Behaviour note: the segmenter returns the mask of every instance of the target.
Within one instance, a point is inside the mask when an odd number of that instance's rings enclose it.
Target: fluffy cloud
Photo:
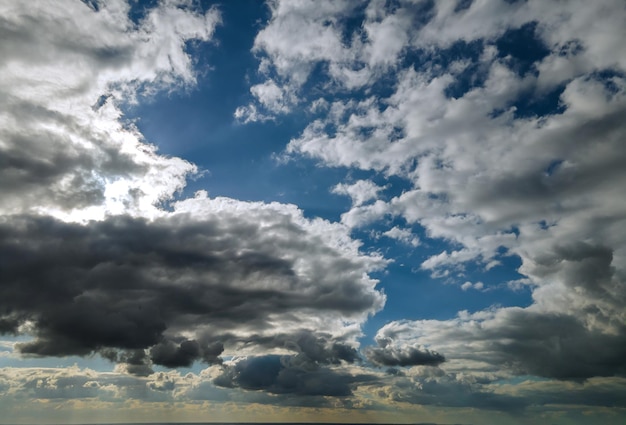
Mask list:
[[[129,19],[129,5],[121,0],[99,3],[96,11],[82,2],[65,1],[61,3],[43,1],[31,5],[11,2],[0,5],[3,33],[0,93],[6,106],[0,114],[0,178],[3,195],[2,213],[26,211],[56,211],[57,215],[73,212],[75,217],[99,214],[94,210],[117,212],[150,209],[151,205],[170,196],[184,185],[186,175],[195,172],[195,166],[181,159],[161,157],[134,128],[120,121],[121,115],[117,104],[134,100],[138,95],[195,83],[191,58],[185,53],[185,44],[193,40],[209,41],[220,18],[215,9],[203,12],[188,8],[185,2],[167,1],[148,11],[137,24]]]
[[[366,354],[369,360],[378,365],[389,366],[403,366],[426,365],[437,365],[444,362],[445,358],[440,354],[418,346],[407,346],[400,348],[386,345],[381,347],[373,348],[367,347]]]
[[[238,387],[248,390],[262,390],[275,394],[290,394],[312,396],[327,396],[344,397],[352,395],[352,388],[356,383],[370,381],[374,378],[368,375],[358,376],[315,363],[305,357],[297,356],[270,356],[258,357],[236,359],[226,365],[222,373],[213,381],[216,385],[224,387]]]
[[[164,1],[142,11],[134,21],[129,18],[131,10],[128,2],[114,0],[105,2],[38,2],[32,5],[4,3],[0,6],[3,33],[0,93],[8,104],[0,114],[0,183],[3,193],[0,222],[1,275],[0,331],[25,336],[15,347],[24,356],[85,356],[94,353],[119,364],[117,371],[143,376],[152,375],[154,366],[189,367],[196,361],[220,364],[222,355],[243,354],[300,353],[313,361],[330,364],[355,361],[361,323],[384,306],[385,296],[367,274],[387,264],[378,254],[364,255],[346,227],[319,219],[306,219],[294,205],[247,203],[223,198],[209,199],[204,192],[161,210],[160,203],[171,200],[197,167],[183,159],[161,156],[121,114],[121,105],[161,92],[195,84],[193,62],[186,50],[189,43],[210,41],[220,20],[220,12],[185,1]],[[268,83],[255,89],[268,108],[279,108],[282,88]],[[162,392],[172,385],[168,383],[154,383],[154,389]]]
[[[446,321],[413,321],[393,322],[380,329],[377,339],[394,339],[399,347],[418,344],[445,354],[447,361],[445,365],[446,370],[458,372],[499,372],[521,375],[531,375],[558,379],[581,380],[597,376],[623,375],[626,371],[624,344],[625,338],[623,334],[613,334],[589,329],[576,317],[557,313],[537,311],[533,306],[527,309],[511,307],[472,314],[460,314],[457,319]]]
[[[369,201],[378,197],[379,192],[386,188],[377,185],[369,180],[360,180],[350,184],[340,183],[332,188],[331,192],[337,194],[350,196],[352,200],[353,206],[359,206]]]
[[[381,234],[386,237],[397,240],[413,247],[417,247],[420,243],[419,238],[412,233],[410,229],[405,229],[395,226]]]
[[[215,361],[225,345],[227,350],[252,349],[255,338],[273,337],[276,333],[326,330],[329,339],[336,338],[354,346],[358,333],[358,324],[382,307],[385,296],[375,289],[376,281],[368,278],[366,273],[385,264],[382,258],[362,255],[341,226],[319,220],[314,222],[304,219],[299,211],[290,206],[237,203],[224,203],[198,198],[187,202],[204,203],[206,212],[194,207],[195,216],[182,212],[150,221],[120,215],[84,225],[62,222],[48,217],[26,216],[3,217],[0,229],[3,264],[2,309],[5,323],[12,323],[14,332],[27,325],[36,340],[18,345],[20,352],[41,355],[83,355],[104,349],[115,348],[125,350],[149,349],[152,362],[167,366],[188,366],[195,360]],[[264,345],[273,348],[291,349],[284,337],[271,344],[269,339]],[[182,209],[190,206],[184,202],[178,205]]]
[[[309,156],[328,166],[360,168],[406,179],[411,188],[391,199],[372,203],[356,202],[341,220],[350,227],[364,227],[386,216],[401,217],[412,225],[421,226],[428,238],[450,243],[450,247],[427,258],[420,266],[434,276],[466,282],[465,269],[469,265],[490,270],[507,255],[521,258],[520,270],[533,293],[532,305],[524,309],[504,308],[450,321],[389,324],[380,331],[382,336],[396,326],[405,327],[406,340],[387,353],[380,348],[370,350],[382,359],[396,359],[416,346],[437,350],[449,360],[442,367],[453,368],[457,361],[480,362],[517,373],[564,379],[580,379],[624,373],[623,350],[626,326],[624,280],[626,273],[625,205],[621,191],[626,180],[624,139],[626,132],[622,117],[626,111],[626,68],[623,42],[625,10],[619,1],[557,5],[540,2],[471,1],[458,8],[454,2],[398,2],[392,5],[369,1],[361,18],[362,29],[344,25],[344,44],[333,56],[316,59],[324,71],[309,82],[327,88],[328,113],[316,119],[286,147],[287,154]],[[358,65],[365,77],[360,88],[336,77],[336,70]],[[287,50],[265,43],[273,64],[292,57]],[[356,187],[339,184],[335,191],[365,193]],[[464,348],[472,346],[485,357],[481,359]],[[515,47],[518,43],[533,47],[524,53]],[[412,26],[402,23],[414,15]],[[563,360],[563,353],[579,353]]]

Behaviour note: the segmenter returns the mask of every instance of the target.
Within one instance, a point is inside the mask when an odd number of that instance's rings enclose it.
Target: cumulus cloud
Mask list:
[[[61,3],[41,1],[36,4],[4,3],[0,8],[3,36],[0,92],[6,105],[1,114],[0,177],[3,195],[2,213],[12,213],[27,210],[56,210],[58,214],[97,214],[93,207],[105,206],[101,211],[117,212],[149,209],[151,205],[169,197],[184,185],[186,175],[197,171],[195,166],[179,158],[167,158],[158,154],[133,127],[122,123],[118,103],[133,101],[138,94],[193,84],[195,80],[191,59],[185,51],[185,43],[194,40],[209,41],[220,19],[219,13],[213,9],[203,12],[188,8],[186,2],[166,1],[151,10],[136,24],[129,19],[129,5],[122,1],[111,1],[100,4],[96,11],[84,3],[67,1]]]
[[[224,387],[238,387],[248,390],[262,390],[276,394],[289,394],[313,396],[327,396],[344,397],[352,395],[352,388],[355,383],[372,380],[372,376],[355,376],[349,373],[323,366],[305,357],[299,356],[258,356],[249,358],[238,358],[225,365],[223,372],[212,381],[217,385]]]
[[[359,206],[373,199],[377,199],[379,193],[386,188],[383,186],[379,186],[369,180],[360,180],[351,184],[341,183],[338,184],[332,188],[331,192],[337,194],[350,196],[352,200],[353,206]]]
[[[387,264],[380,255],[360,253],[360,243],[352,239],[346,226],[319,219],[307,219],[295,205],[238,202],[227,198],[209,199],[204,192],[163,209],[162,202],[171,200],[197,168],[186,160],[160,155],[122,115],[122,104],[147,99],[155,92],[193,86],[195,79],[193,61],[187,52],[188,43],[210,41],[221,19],[218,11],[185,1],[163,1],[146,9],[133,22],[128,2],[115,0],[95,3],[71,2],[3,3],[0,7],[3,36],[0,93],[7,103],[0,116],[0,180],[4,197],[0,210],[0,243],[2,275],[0,310],[0,331],[22,336],[15,349],[24,356],[86,356],[95,353],[118,364],[116,371],[149,377],[157,367],[190,367],[195,361],[217,364],[234,353],[303,353],[314,361],[329,364],[355,361],[361,324],[384,305],[385,297],[368,274]],[[283,88],[267,82],[253,90],[269,109],[281,108]],[[172,384],[157,381],[152,388],[164,393]]]
[[[455,319],[447,321],[430,320],[393,322],[380,329],[377,338],[393,338],[404,344],[419,344],[445,354],[447,361],[445,365],[447,370],[466,373],[487,371],[523,375],[530,375],[567,380],[582,380],[596,376],[624,375],[625,371],[624,354],[624,335],[607,333],[586,328],[576,317],[552,312],[541,312],[532,307],[527,309],[511,307],[487,312],[480,312],[472,314],[461,314]]]
[[[484,283],[479,281],[474,283],[470,282],[471,281],[466,281],[461,285],[461,289],[465,291],[472,289],[479,290],[479,291],[484,289]]]
[[[386,344],[380,347],[373,348],[368,347],[365,352],[369,360],[378,365],[385,366],[403,366],[430,365],[434,366],[445,362],[445,357],[440,354],[418,346],[395,347]]]
[[[448,408],[461,407],[470,407],[491,410],[497,410],[515,414],[522,414],[531,403],[530,399],[513,394],[497,391],[485,384],[490,380],[486,380],[468,378],[461,374],[447,373],[440,369],[426,366],[418,366],[405,374],[394,376],[392,385],[382,387],[379,391],[379,395],[392,401],[426,406],[436,404],[444,405]]]
[[[532,291],[532,305],[523,309],[502,308],[468,319],[414,323],[420,331],[407,329],[406,346],[416,344],[437,350],[449,360],[441,367],[452,368],[456,358],[479,361],[459,345],[475,343],[491,364],[522,374],[529,373],[550,378],[579,379],[623,373],[622,349],[626,319],[623,312],[626,269],[625,204],[620,193],[626,179],[623,166],[626,129],[621,118],[626,110],[626,64],[622,61],[625,10],[619,2],[609,0],[592,4],[581,2],[564,7],[540,2],[473,1],[458,9],[454,2],[397,2],[392,8],[382,2],[369,2],[361,19],[363,32],[343,27],[352,37],[330,58],[317,61],[328,66],[310,83],[340,88],[327,92],[328,113],[309,124],[286,148],[287,154],[313,157],[327,166],[357,168],[406,179],[411,188],[387,201],[357,202],[341,218],[350,227],[365,227],[385,217],[397,217],[422,228],[428,238],[451,244],[423,261],[420,267],[437,277],[467,282],[466,266],[490,270],[507,256],[519,256],[524,282]],[[336,77],[335,70],[361,62],[364,79],[360,90]],[[534,46],[531,57],[513,48],[516,42]],[[421,18],[405,26],[403,9],[409,9]],[[272,61],[290,56],[276,48]],[[602,22],[606,31],[582,23]],[[559,362],[563,352],[581,353]],[[545,352],[551,341],[558,341],[556,350]],[[428,344],[431,332],[437,344]],[[453,345],[443,340],[463,341]],[[387,63],[384,69],[373,64]]]
[[[410,229],[405,229],[395,226],[390,229],[382,233],[382,235],[392,239],[396,239],[397,240],[413,247],[417,247],[420,243],[419,237],[413,234]]]
[[[2,311],[8,312],[6,322],[13,321],[15,333],[22,324],[29,323],[36,340],[17,345],[22,353],[40,355],[83,355],[103,349],[115,348],[125,350],[150,349],[151,362],[169,367],[188,366],[195,360],[214,362],[222,352],[222,343],[233,351],[239,342],[253,344],[254,338],[247,340],[247,335],[270,336],[291,329],[326,329],[330,338],[343,338],[346,344],[354,344],[359,323],[382,307],[385,296],[375,289],[376,281],[368,278],[366,273],[384,264],[383,259],[358,254],[358,244],[338,246],[323,236],[326,231],[333,233],[332,239],[340,238],[341,226],[321,221],[311,222],[303,218],[298,210],[287,206],[240,203],[239,210],[219,209],[217,201],[194,199],[207,203],[202,218],[179,213],[152,221],[122,216],[84,224],[65,223],[51,218],[32,216],[3,217],[1,226],[3,262]]]

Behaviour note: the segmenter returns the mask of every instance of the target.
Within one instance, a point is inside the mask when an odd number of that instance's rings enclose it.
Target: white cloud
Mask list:
[[[337,194],[351,196],[353,206],[360,206],[369,201],[378,198],[378,194],[386,188],[386,186],[379,186],[369,180],[360,180],[350,184],[340,183],[332,188],[331,192]]]
[[[394,239],[411,246],[416,247],[420,245],[420,240],[410,229],[406,229],[396,226],[382,233],[383,236]]]
[[[432,11],[425,10],[419,25],[405,26],[399,19],[406,18],[380,2],[370,2],[363,23],[366,35],[340,49],[322,61],[329,64],[327,78],[340,84],[325,96],[332,106],[328,115],[313,122],[286,147],[287,154],[313,157],[332,167],[345,166],[402,177],[412,182],[410,188],[389,201],[357,202],[341,218],[350,227],[365,226],[390,215],[423,227],[427,237],[453,245],[423,261],[422,268],[439,277],[462,277],[466,264],[480,263],[488,271],[505,255],[519,255],[523,279],[518,281],[532,290],[533,302],[527,309],[497,308],[489,317],[433,322],[415,322],[411,326],[432,333],[434,348],[453,361],[476,362],[475,356],[455,344],[459,339],[490,357],[483,364],[502,366],[502,358],[513,363],[512,372],[564,377],[580,374],[615,373],[625,366],[617,360],[624,335],[624,277],[626,273],[625,203],[622,194],[626,178],[624,141],[626,130],[622,118],[626,110],[626,70],[624,46],[626,10],[620,1],[576,2],[567,5],[542,2],[505,2],[495,1],[472,1],[468,8],[457,10],[454,2],[435,2]],[[566,327],[544,327],[545,341],[573,334],[570,350],[604,342],[611,347],[603,354],[584,356],[568,365],[558,365],[557,356],[535,363],[525,357],[533,343],[511,329],[530,330],[543,319]],[[523,73],[516,55],[498,51],[500,38],[522,28],[546,49],[544,57],[540,57]],[[392,93],[382,97],[377,90],[350,91],[357,87],[335,77],[338,70],[357,64],[366,75],[359,89],[380,83]],[[466,58],[451,60],[449,49],[460,40],[478,43],[465,49]],[[414,329],[406,331],[413,343],[428,347],[429,337]],[[500,345],[520,337],[520,354],[514,354]],[[462,87],[455,86],[466,69],[474,79]],[[398,71],[386,73],[365,59]],[[613,362],[613,368],[605,371],[599,365]],[[346,91],[359,99],[344,100]],[[542,102],[554,102],[545,113]],[[397,8],[409,7],[409,2],[398,2]]]
[[[100,4],[97,12],[81,2],[41,2],[31,4],[10,2],[0,5],[0,13],[7,29],[2,45],[4,61],[0,68],[0,90],[8,106],[0,113],[3,202],[3,212],[47,211],[60,216],[78,218],[97,217],[101,214],[152,210],[155,203],[170,197],[185,184],[185,176],[196,171],[195,166],[181,159],[162,156],[132,127],[122,124],[118,103],[135,101],[138,92],[147,95],[151,92],[195,83],[191,59],[185,51],[185,43],[191,39],[209,41],[220,18],[218,13],[212,9],[203,14],[186,7],[185,2],[165,1],[149,11],[136,27],[128,17],[129,7],[126,2],[112,1]]]
[[[315,121],[298,138],[291,141],[287,151],[313,156],[332,166],[353,166],[406,176],[413,180],[414,189],[391,201],[386,212],[376,205],[379,214],[396,213],[423,225],[431,236],[455,240],[489,261],[498,245],[483,249],[486,236],[497,237],[499,243],[510,249],[525,240],[501,233],[521,224],[560,220],[577,216],[584,222],[583,214],[595,214],[592,205],[601,205],[604,213],[617,214],[625,208],[616,193],[618,182],[625,177],[612,164],[621,156],[618,139],[624,130],[615,118],[624,108],[624,82],[620,76],[610,77],[612,88],[592,75],[563,75],[557,84],[566,84],[560,100],[565,110],[562,114],[543,118],[516,117],[513,109],[507,109],[521,94],[543,86],[543,74],[520,76],[502,60],[486,55],[488,74],[484,85],[470,90],[458,99],[448,98],[444,90],[454,80],[451,73],[433,77],[428,68],[421,71],[409,70],[399,74],[396,91],[377,108],[378,101],[374,96],[354,106],[343,103],[352,112],[345,115],[331,115],[326,119],[338,129],[332,134],[325,133],[325,122]],[[475,24],[484,34],[460,27],[470,37],[497,37],[517,19],[519,25],[533,18],[539,20],[538,35],[543,38],[543,24],[556,27],[562,38],[580,39],[591,45],[597,36],[596,31],[571,32],[580,16],[605,13],[606,8],[572,11],[557,20],[558,7],[549,8],[540,16],[536,5],[516,4],[497,8],[513,8],[519,16],[498,21],[496,28]],[[484,2],[475,3],[469,10],[457,13],[453,19],[476,19],[501,15],[494,3],[489,10]],[[434,31],[445,11],[440,9],[436,18],[427,24],[422,31]],[[356,210],[345,216],[352,217],[375,208],[355,205]],[[576,54],[573,61],[595,51],[593,46]],[[616,62],[606,56],[598,66],[615,66]],[[557,172],[548,175],[544,173],[557,160]],[[594,150],[589,149],[590,140],[602,140]],[[623,31],[616,28],[612,39],[618,40]],[[555,42],[546,42],[548,46],[556,46]],[[505,112],[494,116],[499,109]],[[594,199],[593,204],[584,199]]]
[[[479,291],[484,289],[484,284],[481,282],[476,282],[474,283],[467,281],[461,285],[461,290],[466,291],[470,289],[474,289]]]

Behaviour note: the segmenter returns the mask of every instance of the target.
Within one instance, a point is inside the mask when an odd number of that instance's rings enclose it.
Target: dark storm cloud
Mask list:
[[[365,350],[365,354],[370,361],[378,365],[385,366],[405,366],[426,365],[435,366],[444,362],[445,358],[442,354],[420,347],[407,346],[405,347],[395,347],[388,345],[377,347],[371,347]]]
[[[450,380],[445,380],[442,382],[431,380],[432,381],[421,382],[417,385],[406,388],[402,388],[398,391],[391,394],[390,397],[393,401],[424,405],[435,405],[451,407],[470,407],[480,409],[485,409],[511,412],[520,412],[525,408],[529,406],[529,401],[521,397],[517,397],[505,394],[499,394],[489,391],[482,391],[467,384]]]
[[[151,362],[150,357],[148,357],[145,350],[141,349],[127,350],[121,351],[111,348],[103,348],[99,350],[99,354],[104,358],[112,362],[124,364],[126,373],[138,376],[149,376],[154,372],[151,366]]]
[[[626,329],[621,328],[617,335],[586,328],[576,317],[556,314],[539,314],[521,310],[508,312],[502,322],[498,322],[498,326],[488,330],[482,335],[474,335],[478,338],[487,337],[486,346],[493,357],[493,364],[498,364],[512,369],[519,374],[526,374],[566,380],[582,380],[597,376],[626,375]]]
[[[626,329],[618,324],[611,332],[592,328],[584,324],[581,318],[569,314],[540,312],[513,307],[500,310],[488,318],[478,316],[447,322],[405,322],[406,329],[396,333],[393,329],[394,325],[387,325],[378,334],[395,333],[410,341],[427,342],[445,354],[449,366],[457,370],[502,371],[516,375],[527,375],[567,381],[581,382],[594,377],[626,376]],[[595,311],[598,307],[592,306],[588,308]],[[410,337],[414,333],[422,336]],[[579,316],[584,314],[583,308]]]
[[[289,394],[305,396],[330,396],[343,397],[352,395],[352,389],[355,384],[372,381],[373,377],[365,375],[353,375],[322,366],[303,355],[289,356],[281,356],[272,355],[260,357],[251,357],[235,361],[233,365],[226,365],[221,375],[214,379],[214,385],[231,388],[237,387],[249,390],[261,390],[276,394]]]
[[[355,317],[377,306],[383,298],[365,281],[361,282],[363,265],[360,260],[343,257],[329,246],[320,254],[320,241],[312,236],[308,242],[302,229],[277,213],[273,229],[284,228],[281,244],[291,237],[289,257],[275,245],[273,237],[264,232],[251,209],[249,217],[219,216],[197,221],[183,214],[149,222],[145,219],[117,217],[85,225],[66,223],[49,218],[25,216],[4,217],[0,222],[0,267],[2,271],[0,291],[0,314],[5,332],[16,332],[19,325],[29,321],[34,327],[35,340],[17,345],[23,354],[47,356],[84,355],[100,351],[108,358],[137,368],[140,374],[148,373],[149,362],[141,357],[144,349],[149,349],[151,362],[169,367],[188,366],[197,359],[214,364],[228,343],[285,348],[303,353],[316,361],[331,363],[355,360],[355,349],[325,333],[316,336],[314,331],[305,329],[308,318],[320,315],[331,317]],[[296,273],[295,262],[304,259],[323,262],[326,270],[316,272],[314,283]],[[277,323],[301,324],[296,334],[262,335],[278,326]],[[240,329],[255,330],[260,340],[238,336]],[[196,333],[197,338],[183,337],[184,332]]]
[[[150,353],[152,361],[156,364],[172,368],[183,366],[188,367],[196,360],[200,359],[207,363],[218,363],[221,361],[219,357],[225,348],[222,343],[218,342],[210,344],[206,343],[201,343],[195,340],[183,340],[179,343],[170,340],[166,340],[159,343],[151,348]]]
[[[353,346],[334,339],[332,335],[320,329],[314,331],[305,329],[301,329],[286,333],[280,333],[270,336],[252,335],[248,335],[243,339],[238,342],[243,345],[251,344],[269,348],[280,347],[300,354],[314,362],[325,364],[339,364],[343,361],[349,363],[353,363],[360,360],[359,354]],[[235,340],[236,338],[232,336],[225,336],[226,339]]]

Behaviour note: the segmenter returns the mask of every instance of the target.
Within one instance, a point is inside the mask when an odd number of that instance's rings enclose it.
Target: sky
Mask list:
[[[624,424],[626,419],[626,4],[621,0],[267,0],[206,1],[202,0],[0,0],[0,413],[1,424],[177,422],[301,422],[509,424]]]

